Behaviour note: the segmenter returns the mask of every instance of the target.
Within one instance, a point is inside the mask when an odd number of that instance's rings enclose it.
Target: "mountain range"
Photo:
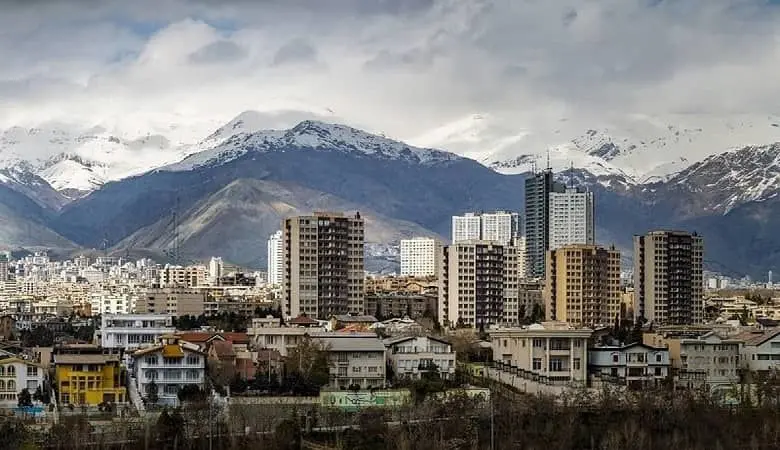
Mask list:
[[[198,260],[214,255],[251,268],[265,266],[265,241],[287,215],[323,210],[360,211],[366,222],[372,269],[392,268],[392,246],[401,238],[415,235],[448,236],[451,215],[473,210],[522,209],[525,176],[535,167],[551,166],[568,181],[587,186],[596,193],[597,241],[630,249],[631,235],[655,228],[678,228],[697,231],[705,237],[707,267],[732,275],[748,274],[757,277],[780,264],[780,237],[773,232],[780,223],[780,143],[780,120],[773,117],[685,118],[673,124],[657,119],[634,117],[619,124],[580,130],[564,121],[548,133],[516,130],[485,115],[473,115],[409,140],[417,146],[343,125],[289,115],[295,126],[281,127],[267,115],[248,111],[192,143],[159,134],[121,135],[101,127],[64,127],[14,128],[0,132],[0,244],[7,248],[46,247],[66,252],[105,247],[115,253],[163,256],[177,245],[184,260]]]

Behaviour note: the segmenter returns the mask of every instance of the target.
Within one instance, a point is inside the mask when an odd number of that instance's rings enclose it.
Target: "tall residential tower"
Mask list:
[[[280,230],[271,235],[267,242],[267,280],[268,284],[279,285],[283,284],[283,269],[284,247],[283,234],[281,230]]]
[[[546,251],[549,250],[550,194],[556,192],[560,193],[565,192],[565,185],[554,180],[552,169],[547,169],[525,179],[525,244],[526,266],[527,275],[532,278],[543,278],[545,274],[545,263]]]

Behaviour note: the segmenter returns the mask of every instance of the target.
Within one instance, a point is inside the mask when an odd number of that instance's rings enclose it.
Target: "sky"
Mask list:
[[[297,0],[5,0],[0,18],[0,126],[37,126],[52,121],[91,126],[98,124],[141,135],[151,128],[180,128],[183,135],[206,135],[244,110],[303,112],[403,138],[419,136],[436,127],[477,114],[501,118],[506,123],[527,127],[569,121],[586,125],[614,116],[681,114],[777,114],[780,97],[780,6],[768,0]]]

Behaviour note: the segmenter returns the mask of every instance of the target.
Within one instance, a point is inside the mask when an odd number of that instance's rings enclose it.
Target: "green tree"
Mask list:
[[[154,405],[159,401],[159,388],[155,381],[151,381],[147,386],[146,399],[149,404]]]
[[[317,391],[329,382],[330,364],[328,358],[327,348],[320,342],[305,336],[297,346],[289,352],[287,359],[285,361],[285,372],[292,385],[300,390],[311,391]]]
[[[33,406],[32,396],[27,388],[24,388],[18,395],[18,405],[20,408]]]
[[[545,319],[544,311],[542,305],[538,303],[534,303],[530,319],[531,323],[539,323]]]

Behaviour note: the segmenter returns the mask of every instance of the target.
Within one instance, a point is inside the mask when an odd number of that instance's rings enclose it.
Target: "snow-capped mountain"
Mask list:
[[[327,123],[313,120],[306,120],[287,130],[269,130],[250,132],[244,131],[244,121],[234,121],[229,130],[235,134],[225,138],[228,133],[223,127],[199,145],[206,148],[210,142],[222,141],[214,147],[191,155],[178,163],[163,167],[160,170],[173,171],[190,170],[205,166],[224,164],[251,152],[283,151],[298,149],[319,149],[422,164],[432,164],[450,161],[460,158],[455,154],[437,150],[414,147],[398,141],[375,135],[344,125]]]
[[[524,173],[535,167],[540,168],[549,165],[556,171],[566,170],[571,166],[587,170],[597,176],[624,177],[631,183],[640,184],[662,180],[709,156],[749,145],[764,145],[780,141],[780,118],[775,116],[749,115],[716,116],[699,114],[683,114],[660,117],[633,115],[585,124],[580,121],[563,119],[538,123],[508,123],[499,117],[487,114],[475,114],[445,124],[423,135],[410,140],[413,144],[448,150],[475,159],[503,173]]]

